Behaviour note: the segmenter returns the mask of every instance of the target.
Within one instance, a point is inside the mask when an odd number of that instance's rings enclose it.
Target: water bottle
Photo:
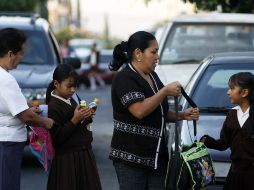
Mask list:
[[[95,113],[96,110],[100,100],[97,98],[95,98],[93,102],[89,103],[88,107],[90,108],[91,113]]]
[[[86,108],[87,106],[87,104],[85,100],[81,100],[80,103],[80,109]]]

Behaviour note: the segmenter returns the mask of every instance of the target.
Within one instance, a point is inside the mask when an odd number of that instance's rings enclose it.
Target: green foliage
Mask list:
[[[35,0],[1,0],[0,3],[0,11],[31,11],[29,12],[34,11],[35,7],[37,3],[37,1]]]
[[[197,9],[202,10],[213,11],[218,9],[219,6],[221,10],[221,11],[227,13],[254,13],[254,0],[246,0],[242,1],[238,0],[182,0],[185,2],[189,2],[195,5]]]
[[[185,2],[189,2],[195,5],[198,10],[215,11],[219,9],[217,8],[221,9],[222,12],[227,13],[254,13],[254,0],[181,0]],[[148,4],[151,0],[143,0],[145,4]],[[167,0],[169,1],[171,0]]]

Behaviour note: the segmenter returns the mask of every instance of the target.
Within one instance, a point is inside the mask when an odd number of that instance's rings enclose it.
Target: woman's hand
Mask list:
[[[186,120],[198,120],[199,118],[199,109],[197,108],[189,108],[184,111],[183,112],[183,119]]]
[[[172,96],[176,97],[180,95],[181,93],[181,84],[177,81],[170,83],[165,86],[164,89],[165,92],[167,96]]]
[[[79,123],[79,122],[84,120],[88,118],[91,118],[92,114],[89,108],[82,108],[81,110],[79,106],[77,106],[74,112],[74,114],[71,120],[75,125]]]

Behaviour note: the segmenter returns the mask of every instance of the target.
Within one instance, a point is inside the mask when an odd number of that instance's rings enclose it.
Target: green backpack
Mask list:
[[[179,174],[177,182],[177,187],[180,189],[187,189],[184,187],[195,190],[202,189],[209,185],[214,183],[215,178],[215,174],[211,157],[206,146],[201,142],[195,142],[191,145],[183,147],[183,151],[180,154],[180,158],[183,162],[180,162],[180,167]]]
[[[201,142],[197,142],[197,139],[193,144],[182,147],[182,152],[179,151],[178,126],[178,120],[176,120],[175,129],[175,149],[174,153],[171,157],[170,161],[168,165],[166,178],[165,183],[165,189],[168,190],[188,190],[186,189],[198,190],[202,189],[209,185],[213,184],[215,180],[215,174],[211,157],[206,146]],[[187,100],[192,107],[197,107],[193,100],[187,95],[185,91],[181,87],[181,93]],[[176,96],[175,101],[175,107],[176,115],[178,115],[178,100]],[[194,135],[196,140],[196,121],[193,121],[194,129]]]

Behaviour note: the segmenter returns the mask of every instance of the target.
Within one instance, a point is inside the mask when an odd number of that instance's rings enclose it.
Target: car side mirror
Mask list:
[[[73,66],[74,69],[79,69],[81,66],[81,62],[79,58],[73,57],[65,57],[67,58],[63,58],[63,62],[72,66]]]

